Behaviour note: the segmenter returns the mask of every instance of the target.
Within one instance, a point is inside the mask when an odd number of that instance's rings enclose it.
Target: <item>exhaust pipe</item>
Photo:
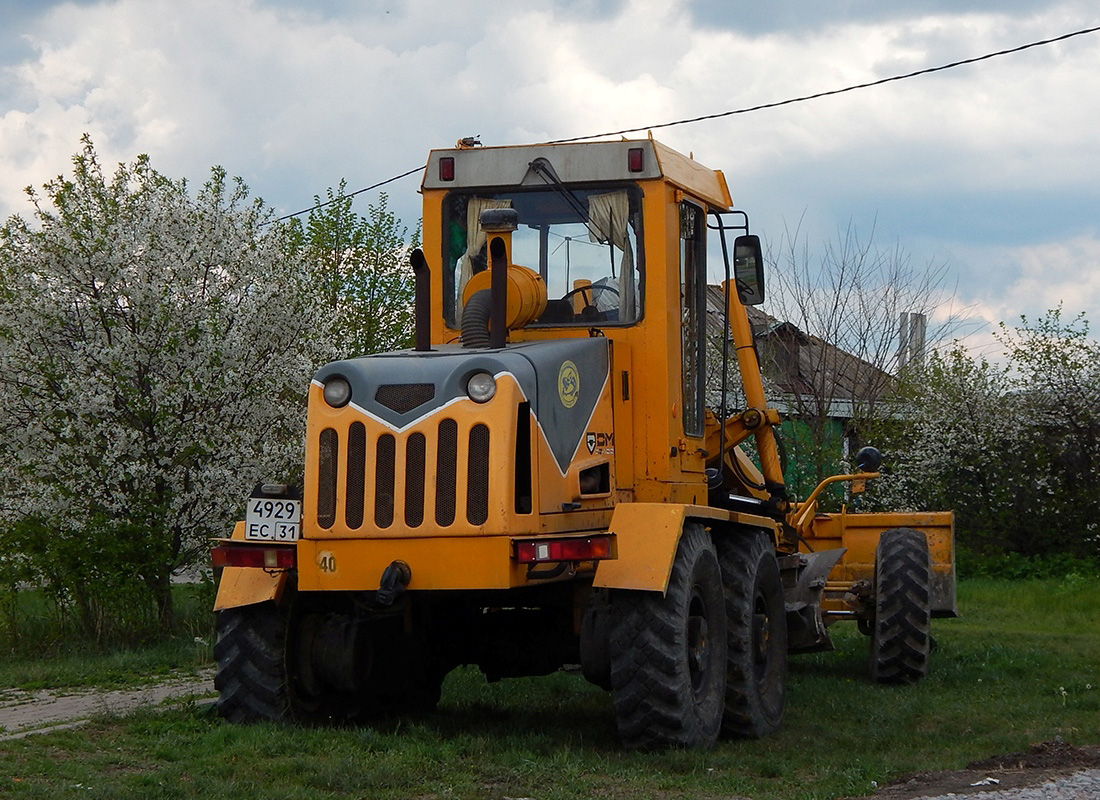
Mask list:
[[[430,268],[421,249],[416,247],[410,255],[410,263],[415,276],[414,293],[415,337],[415,350],[423,352],[430,351],[431,310],[430,305]]]
[[[508,260],[505,242],[501,237],[497,236],[492,239],[489,246],[491,269],[491,290],[492,308],[490,324],[490,348],[504,348],[507,338],[507,280]]]

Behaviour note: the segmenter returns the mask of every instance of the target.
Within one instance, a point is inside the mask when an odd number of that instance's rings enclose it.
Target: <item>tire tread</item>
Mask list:
[[[876,578],[875,617],[872,635],[871,676],[874,681],[881,683],[911,683],[927,676],[931,646],[930,623],[931,618],[930,565],[928,542],[923,534],[913,529],[899,528],[885,531],[880,538],[876,556]]]

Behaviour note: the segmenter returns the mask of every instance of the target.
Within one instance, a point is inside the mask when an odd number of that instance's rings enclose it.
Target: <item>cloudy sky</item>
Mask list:
[[[300,210],[343,178],[356,190],[423,164],[428,150],[474,134],[487,144],[527,143],[646,126],[787,99],[918,70],[1100,25],[1100,7],[1083,0],[931,0],[922,3],[870,0],[748,2],[744,0],[313,0],[0,0],[0,217],[31,212],[22,188],[65,172],[86,131],[105,162],[127,161],[148,152],[156,169],[200,182],[212,164],[222,165],[282,213]],[[797,226],[812,246],[851,224],[884,247],[900,246],[917,264],[946,263],[957,306],[976,321],[966,329],[977,349],[988,339],[988,322],[1013,321],[1063,303],[1068,313],[1086,312],[1100,328],[1100,32],[957,69],[830,98],[654,131],[658,138],[726,174],[737,205],[749,211],[755,231],[773,246]],[[388,185],[391,205],[410,225],[419,217],[416,176]]]

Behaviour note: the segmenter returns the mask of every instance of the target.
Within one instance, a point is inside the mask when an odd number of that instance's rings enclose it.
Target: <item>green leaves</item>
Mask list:
[[[352,210],[353,197],[345,193],[347,181],[342,181],[336,190],[329,188],[324,206],[316,197],[317,208],[310,213],[304,229],[298,226],[293,241],[308,263],[315,285],[321,288],[324,301],[332,313],[331,339],[338,352],[345,357],[393,350],[410,346],[413,334],[413,279],[408,255],[419,243],[419,228],[411,236],[389,208],[387,196],[383,193],[375,204],[369,204],[365,217]]]

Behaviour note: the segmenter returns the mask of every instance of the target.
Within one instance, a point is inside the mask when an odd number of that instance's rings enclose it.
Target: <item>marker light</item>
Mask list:
[[[485,403],[492,399],[495,395],[496,389],[496,381],[494,377],[488,373],[484,372],[479,372],[472,375],[467,384],[467,393],[470,398],[478,403]]]
[[[515,541],[516,558],[521,563],[588,561],[606,559],[612,557],[612,537],[607,535],[577,538],[564,538]]]
[[[644,171],[644,149],[640,147],[628,149],[628,168],[630,172],[636,173]]]
[[[455,161],[453,157],[441,157],[439,161],[439,179],[442,181],[453,181],[455,178]]]
[[[352,392],[351,387],[347,379],[339,375],[335,375],[325,380],[323,390],[323,396],[326,403],[334,408],[340,408],[346,405],[350,401]]]

